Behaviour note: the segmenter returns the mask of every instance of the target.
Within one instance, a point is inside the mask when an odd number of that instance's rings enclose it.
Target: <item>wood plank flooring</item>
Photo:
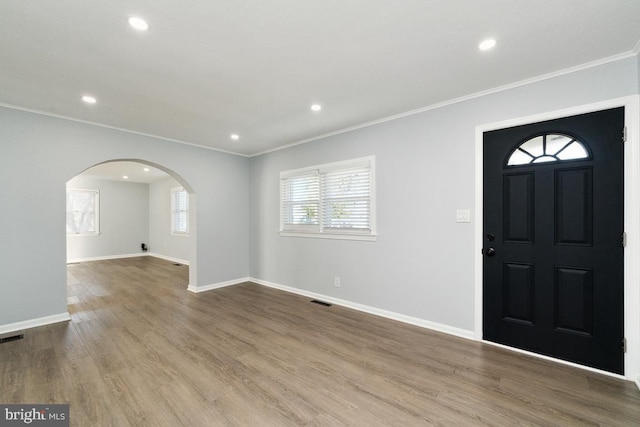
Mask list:
[[[25,330],[24,340],[0,344],[0,403],[71,403],[71,426],[402,426],[435,425],[450,426],[579,425],[640,426],[640,392],[633,383],[623,381],[339,307],[326,307],[310,303],[309,299],[248,283],[197,294],[187,292],[188,267],[148,257],[68,265],[68,299],[72,322]]]

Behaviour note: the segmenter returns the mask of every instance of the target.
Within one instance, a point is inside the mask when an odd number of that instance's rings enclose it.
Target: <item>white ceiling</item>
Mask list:
[[[640,37],[640,1],[632,0],[266,0],[0,0],[0,103],[247,155],[259,153],[483,91],[608,58],[637,54]],[[145,17],[151,28],[143,34],[129,27],[125,19],[132,15]],[[494,37],[499,42],[493,51],[480,52],[476,45],[486,37]],[[80,102],[82,94],[91,94],[99,100],[94,106]],[[308,108],[314,101],[323,104],[323,110],[315,113]],[[230,133],[240,134],[240,141],[230,141]]]
[[[87,178],[113,180],[117,181],[139,183],[145,183],[149,184],[161,180],[170,176],[163,171],[148,165],[130,161],[113,161],[94,166],[82,172],[79,176]]]

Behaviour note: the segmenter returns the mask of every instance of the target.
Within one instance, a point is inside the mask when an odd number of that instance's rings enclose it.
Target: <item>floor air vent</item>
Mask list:
[[[315,300],[311,300],[311,302],[317,304],[328,307],[332,306],[332,304],[323,301],[317,300],[313,299]]]
[[[24,338],[24,334],[17,334],[19,335],[14,335],[10,336],[0,337],[0,344],[8,342],[13,341],[19,340]]]

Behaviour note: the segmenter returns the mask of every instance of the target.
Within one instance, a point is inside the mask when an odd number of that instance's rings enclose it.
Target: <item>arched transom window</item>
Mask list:
[[[569,135],[550,133],[537,136],[529,139],[524,142],[513,151],[508,159],[507,166],[528,165],[526,164],[573,160],[580,159],[586,159],[590,157],[585,145]]]

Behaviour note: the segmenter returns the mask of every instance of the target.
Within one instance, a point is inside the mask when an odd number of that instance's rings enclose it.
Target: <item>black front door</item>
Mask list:
[[[623,149],[624,107],[484,133],[483,337],[487,340],[620,374],[624,373],[623,334]]]

